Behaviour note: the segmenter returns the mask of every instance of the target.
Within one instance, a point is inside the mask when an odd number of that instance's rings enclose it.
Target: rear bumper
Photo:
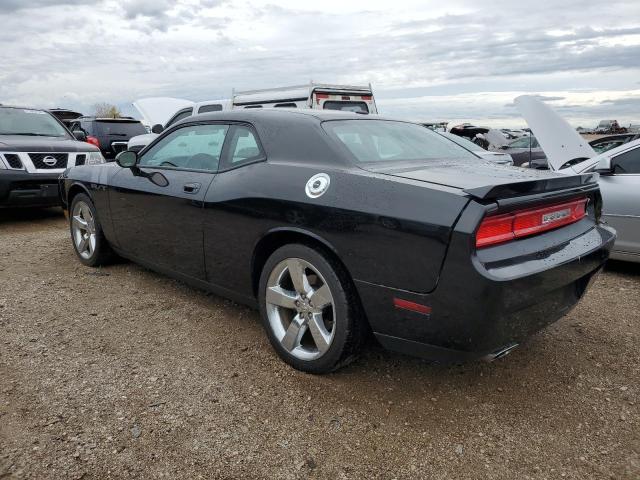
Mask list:
[[[552,242],[555,232],[519,242],[517,255],[505,260],[489,248],[469,259],[468,250],[456,247],[453,240],[436,289],[428,294],[418,294],[355,281],[371,326],[379,341],[388,349],[444,362],[473,360],[499,353],[506,347],[517,344],[567,314],[582,297],[595,276],[607,259],[615,239],[615,231],[600,224],[562,244]],[[427,306],[432,310],[428,315],[394,308],[394,297]],[[546,249],[540,247],[545,244],[551,245]]]
[[[34,174],[23,171],[0,170],[0,208],[13,207],[42,207],[59,206],[61,202],[59,191],[58,182],[59,173],[51,174]]]

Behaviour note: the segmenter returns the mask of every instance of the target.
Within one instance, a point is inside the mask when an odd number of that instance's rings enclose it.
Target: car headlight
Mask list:
[[[106,163],[106,161],[101,153],[102,152],[89,152],[86,162],[86,165],[97,165]]]

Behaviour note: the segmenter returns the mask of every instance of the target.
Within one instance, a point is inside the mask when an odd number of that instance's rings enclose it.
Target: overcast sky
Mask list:
[[[621,124],[640,123],[640,0],[538,0],[534,2],[459,0],[336,1],[308,2],[289,0],[257,1],[181,0],[0,0],[0,103],[73,108],[89,113],[93,103],[113,102],[129,113],[134,99],[150,96],[173,96],[195,100],[229,98],[232,88],[248,89],[306,83],[312,81],[359,84],[372,83],[381,113],[425,121],[450,120],[509,126],[524,125],[511,103],[521,93],[539,94],[575,125],[591,126],[601,119],[618,119]]]

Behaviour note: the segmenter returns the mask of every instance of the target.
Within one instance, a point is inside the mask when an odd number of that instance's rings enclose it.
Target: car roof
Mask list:
[[[406,120],[383,117],[376,114],[362,114],[333,110],[300,109],[290,108],[251,108],[249,109],[241,109],[213,112],[195,115],[186,118],[172,125],[180,125],[185,123],[189,123],[205,121],[244,121],[248,123],[268,121],[270,119],[278,119],[282,121],[299,121],[302,117],[311,120],[315,120],[319,122],[333,120],[383,120],[398,121],[408,123],[414,123]]]
[[[8,105],[0,104],[0,108],[10,108],[15,109],[26,110],[41,111],[49,113],[48,110],[40,108],[31,107],[14,105]]]

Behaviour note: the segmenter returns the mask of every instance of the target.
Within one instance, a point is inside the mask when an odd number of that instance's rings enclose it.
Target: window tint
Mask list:
[[[124,139],[139,135],[146,134],[147,132],[141,122],[118,121],[118,120],[111,121],[107,120],[96,120],[95,125],[95,130],[98,135],[117,137],[121,137]]]
[[[365,102],[347,101],[325,101],[323,105],[323,109],[332,110],[336,110],[352,112],[359,113],[369,113],[368,107]]]
[[[188,109],[180,112],[167,122],[165,128],[179,121],[192,115],[192,109],[190,108]]]
[[[233,127],[229,135],[227,151],[225,155],[226,159],[224,167],[234,167],[246,162],[250,162],[264,157],[264,154],[254,133],[249,127],[238,125]]]
[[[139,165],[152,167],[157,166],[216,171],[218,167],[220,155],[228,127],[227,125],[192,125],[181,128],[169,134],[152,147],[141,157]]]
[[[400,161],[421,160],[455,158],[470,158],[477,159],[477,157],[465,149],[436,133],[419,125],[401,122],[377,120],[343,120],[337,121],[324,122],[323,126],[329,133],[333,133],[347,148],[359,162]]]
[[[274,107],[279,108],[297,108],[297,104],[292,102],[288,103],[279,103],[274,106]]]
[[[612,158],[611,164],[613,173],[618,174],[640,174],[640,148],[635,148]]]
[[[198,113],[204,113],[218,111],[222,111],[223,109],[221,104],[213,104],[209,105],[205,105],[200,107],[198,111]]]

